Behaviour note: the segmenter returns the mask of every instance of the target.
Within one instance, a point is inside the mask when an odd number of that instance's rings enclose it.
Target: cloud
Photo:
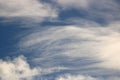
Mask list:
[[[18,1],[14,0],[6,0],[2,1],[2,0],[0,2],[0,17],[6,17],[10,18],[19,17],[28,18],[23,21],[24,22],[29,26],[38,26],[35,28],[29,28],[29,30],[24,33],[21,33],[22,37],[19,38],[20,42],[18,44],[19,49],[27,54],[28,52],[28,56],[32,57],[30,61],[34,64],[39,66],[31,68],[25,57],[21,56],[12,60],[0,60],[0,79],[3,80],[19,80],[23,79],[30,80],[34,79],[35,75],[40,77],[43,75],[56,73],[61,71],[62,70],[67,70],[72,72],[73,73],[81,73],[86,74],[90,76],[78,75],[68,75],[60,76],[55,80],[98,80],[98,78],[92,78],[91,75],[97,76],[101,77],[108,75],[106,79],[104,77],[103,80],[119,80],[119,77],[116,77],[120,71],[120,58],[119,60],[120,52],[119,48],[120,46],[120,37],[119,39],[120,34],[119,30],[120,22],[114,22],[115,19],[119,19],[119,15],[118,13],[120,12],[119,7],[116,2],[112,0],[108,1],[102,0],[99,2],[96,0],[58,0],[56,1],[60,6],[66,10],[69,9],[74,8],[80,11],[81,11],[81,8],[84,9],[87,14],[87,18],[91,18],[96,19],[100,18],[112,21],[110,24],[102,26],[92,21],[87,21],[86,19],[72,18],[68,18],[65,22],[63,21],[65,23],[76,24],[74,25],[60,26],[56,26],[42,27],[38,24],[34,23],[34,20],[39,19],[36,21],[38,21],[47,17],[57,17],[58,13],[51,5],[37,0],[22,0]],[[31,19],[35,18],[35,19],[31,21]],[[112,77],[108,77],[111,76],[112,74]]]
[[[60,5],[58,6],[60,6],[65,10],[69,10],[73,9],[78,10],[78,13],[79,11],[82,15],[78,16],[80,19],[81,17],[85,19],[89,19],[95,21],[103,22],[105,22],[103,23],[112,21],[117,20],[119,20],[120,19],[119,15],[120,17],[120,11],[118,3],[116,0],[108,0],[110,1],[102,0],[101,1],[95,0],[56,0],[54,1]],[[83,14],[85,16],[82,16]],[[62,10],[61,8],[60,10]]]
[[[96,37],[93,32],[87,29],[81,28],[80,28],[77,26],[65,26],[63,27],[54,27],[49,29],[45,31],[39,31],[39,30],[34,32],[28,36],[22,41],[24,42],[21,42],[19,46],[21,46],[22,49],[22,47],[24,48],[28,48],[26,47],[30,48],[30,47],[34,48],[33,46],[39,47],[41,46],[42,49],[42,47],[44,48],[45,46],[46,52],[50,52],[51,54],[51,51],[57,50],[61,49],[61,50],[65,48],[66,49],[64,52],[64,50],[59,53],[65,54],[69,56],[77,57],[79,54],[81,55],[83,55],[79,53],[80,50],[82,50],[78,47],[87,46],[88,44],[84,43],[86,44],[82,44],[82,40],[79,40],[83,38],[83,40],[88,38],[89,40],[89,37],[92,42],[91,38],[92,39],[93,37],[93,40],[95,36]],[[73,52],[77,52],[75,56],[73,53]],[[65,41],[69,40],[68,41],[68,42]],[[51,45],[51,47],[48,46]],[[43,44],[43,45],[39,45],[42,44]],[[89,46],[90,45],[92,44],[89,44]],[[85,54],[83,53],[84,56]]]
[[[77,75],[65,74],[66,75],[62,75],[56,78],[56,80],[119,80],[120,78],[120,77],[116,76],[107,77],[101,78],[103,77],[94,77],[87,75]]]
[[[50,74],[55,72],[59,72],[59,71],[67,69],[68,68],[57,66],[59,67],[44,68],[40,68],[42,67],[38,66],[31,68],[30,64],[27,62],[26,57],[22,56],[18,56],[20,57],[17,57],[12,60],[8,59],[9,60],[4,60],[0,59],[0,80],[33,80],[37,78],[35,77],[42,77],[42,75]],[[39,79],[40,78],[36,79],[39,80]]]
[[[88,7],[91,2],[95,0],[56,0],[56,2],[62,6],[70,8],[68,7],[75,7],[78,8],[76,7],[80,8],[83,7],[84,8]]]
[[[0,60],[0,80],[22,80],[23,79],[28,80],[32,80],[34,76],[35,76],[39,74],[39,70],[38,72],[37,68],[31,68],[29,64],[27,62],[25,57],[23,56],[18,56],[20,57],[13,59],[15,60],[10,60],[6,61],[4,60]]]
[[[94,78],[93,77],[80,75],[74,75],[66,74],[68,75],[61,76],[55,79],[58,80],[99,80]]]
[[[107,79],[108,80],[119,80],[120,78],[119,76],[112,76]],[[105,79],[104,78],[104,80],[105,80]]]
[[[119,14],[118,15],[119,11],[120,13],[119,6],[116,2],[117,1],[111,0],[108,1],[102,0],[99,2],[96,0],[54,0],[51,2],[56,2],[57,4],[54,3],[56,6],[52,6],[52,4],[51,3],[47,3],[43,1],[39,0],[22,0],[18,1],[14,0],[1,0],[0,3],[0,17],[8,18],[12,18],[15,22],[17,20],[14,18],[20,19],[18,20],[23,19],[20,21],[24,21],[21,23],[25,24],[26,23],[28,27],[30,23],[32,26],[34,22],[34,26],[35,24],[40,22],[46,19],[47,20],[46,18],[48,18],[52,20],[54,18],[58,20],[59,18],[59,14],[62,14],[62,12],[60,11],[64,10],[62,8],[66,9],[63,11],[66,11],[73,8],[76,9],[81,12],[85,15],[84,18],[87,19],[93,20],[97,20],[101,22],[104,22],[106,19],[106,23],[107,22],[120,19]],[[62,7],[59,9],[57,6],[58,6],[58,5]],[[78,16],[79,18],[81,17],[79,16]],[[69,19],[68,17],[67,19]],[[11,22],[11,19],[10,20]]]
[[[119,43],[120,37],[119,39],[120,33],[116,31],[114,32],[113,26],[114,27],[120,26],[120,24],[117,24],[117,26],[112,24],[112,27],[113,31],[110,35],[103,38],[104,42],[103,40],[102,45],[100,48],[99,54],[98,57],[100,57],[100,58],[103,62],[101,65],[105,67],[115,69],[119,69],[120,71],[119,65],[120,67],[120,62],[119,64],[120,58],[119,60],[120,52],[119,48],[120,46],[120,41]]]
[[[50,17],[56,17],[57,15],[56,16],[56,11],[53,9],[52,8],[50,5],[37,0],[17,0],[19,1],[13,0],[0,0],[0,10],[1,14],[0,12],[0,17],[34,17],[38,18],[39,16],[39,18]]]
[[[100,9],[104,8],[105,9],[114,8],[114,10],[116,6],[118,9],[117,1],[112,0],[106,1],[102,0],[99,2],[96,0],[56,0],[55,2],[59,4],[61,7],[66,8],[74,8],[81,9],[79,8],[89,9],[93,7],[95,7]],[[103,5],[103,6],[102,7],[102,5]]]
[[[96,18],[101,19],[108,22],[110,21],[114,21],[118,20],[119,22],[120,16],[119,18],[120,15],[118,13],[120,12],[118,2],[115,0],[110,0],[108,1],[102,0],[99,2],[96,0],[95,1],[92,5],[94,6],[90,7],[90,9],[86,11],[88,12],[90,17],[92,18],[93,16],[94,19],[98,19]]]
[[[90,25],[74,26],[76,25],[67,26],[55,27],[51,27],[42,31],[38,30],[39,29],[31,30],[33,31],[29,33],[28,32],[26,36],[22,38],[20,44],[19,42],[19,47],[24,50],[27,51],[32,51],[37,54],[33,54],[42,56],[37,58],[40,58],[40,60],[45,60],[43,59],[51,60],[51,58],[60,57],[62,57],[64,60],[63,55],[64,57],[66,56],[70,58],[77,59],[83,58],[86,57],[91,60],[88,61],[89,63],[92,59],[92,61],[97,61],[100,63],[96,64],[97,67],[111,69],[120,70],[119,65],[120,67],[120,58],[119,60],[120,53],[119,55],[120,49],[119,51],[120,43],[119,44],[120,37],[119,39],[120,34],[119,31],[115,31],[120,27],[118,27],[120,24],[118,23],[110,23],[112,24],[103,27],[100,25],[94,24]],[[66,60],[67,63],[67,57],[65,60]],[[54,64],[56,63],[53,63],[50,65]],[[116,26],[116,27],[115,29],[114,26]],[[52,59],[53,61],[55,60],[53,59]],[[94,65],[91,66],[94,67]],[[39,59],[38,60],[39,62]],[[79,62],[78,63],[79,65]]]

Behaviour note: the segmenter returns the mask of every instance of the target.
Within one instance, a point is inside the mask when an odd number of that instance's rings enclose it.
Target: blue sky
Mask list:
[[[120,80],[120,48],[119,50],[120,44],[120,13],[120,8],[119,4],[120,4],[119,0],[100,0],[102,1],[94,0],[19,0],[21,1],[15,0],[0,0],[0,80],[58,80]]]

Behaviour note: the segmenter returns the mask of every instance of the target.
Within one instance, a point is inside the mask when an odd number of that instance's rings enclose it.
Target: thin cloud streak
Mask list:
[[[120,37],[119,39],[120,34],[118,30],[120,25],[119,22],[115,22],[117,23],[112,23],[108,25],[103,27],[103,26],[96,24],[96,23],[91,25],[87,24],[80,26],[81,25],[61,26],[55,26],[47,28],[48,29],[39,30],[40,28],[35,29],[26,34],[25,36],[21,38],[21,42],[18,45],[20,48],[26,52],[31,53],[31,52],[35,54],[30,54],[32,55],[32,59],[31,61],[35,62],[33,63],[42,66],[40,67],[50,68],[62,65],[62,66],[66,68],[65,70],[72,71],[72,73],[85,74],[90,76],[93,75],[97,75],[97,79],[95,78],[97,80],[105,80],[114,79],[119,80],[119,74],[116,73],[119,73],[120,67],[119,69],[120,63],[119,65],[120,59],[119,60],[120,53],[119,55],[120,49],[119,51],[120,43],[119,44]],[[71,76],[69,77],[61,77],[60,79],[67,79],[69,80],[69,78],[73,79],[74,77],[75,76]],[[105,78],[103,76],[105,75],[109,75],[109,76]],[[114,77],[108,77],[112,75]],[[113,27],[116,26],[116,28]],[[57,78],[58,80],[59,80],[59,78]]]
[[[67,75],[57,77],[56,80],[98,80],[98,79],[88,76],[79,75],[75,75],[65,74]]]

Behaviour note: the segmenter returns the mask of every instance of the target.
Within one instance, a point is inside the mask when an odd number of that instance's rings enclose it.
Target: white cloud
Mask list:
[[[119,60],[120,52],[119,48],[120,46],[120,41],[119,43],[120,37],[119,39],[120,33],[115,29],[118,29],[120,24],[118,23],[111,23],[111,25],[106,26],[102,27],[99,25],[94,24],[85,26],[84,25],[80,26],[67,26],[55,27],[51,27],[42,31],[36,30],[32,30],[32,32],[28,35],[23,38],[19,44],[20,48],[23,49],[28,50],[26,51],[35,50],[34,53],[39,53],[39,52],[43,53],[42,59],[48,59],[48,60],[57,56],[66,56],[76,59],[74,58],[79,58],[83,57],[92,58],[92,60],[98,61],[102,61],[98,64],[97,65],[98,67],[111,69],[120,70],[120,58]],[[117,27],[113,29],[114,26],[116,26]]]
[[[3,17],[34,17],[38,18],[51,17],[56,17],[57,15],[56,16],[56,11],[53,9],[52,9],[50,5],[39,1],[37,0],[0,0],[0,16]]]
[[[68,75],[60,76],[57,78],[55,79],[58,80],[99,80],[97,79],[89,76],[79,75],[74,75],[66,74]]]
[[[82,38],[85,39],[89,38],[92,39],[95,37],[96,37],[93,32],[87,29],[81,28],[80,28],[77,26],[66,26],[62,27],[54,27],[49,29],[45,31],[36,31],[31,34],[24,39],[22,43],[20,43],[21,48],[24,47],[24,48],[36,46],[36,47],[38,46],[39,48],[39,46],[43,47],[47,46],[49,47],[44,48],[46,49],[46,52],[50,52],[58,49],[64,49],[64,48],[67,50],[59,53],[65,54],[69,56],[78,57],[78,55],[85,55],[87,54],[83,54],[88,52],[87,51],[85,52],[82,54],[79,52],[83,49],[80,49],[80,47],[84,46],[84,47],[88,45],[89,44],[84,43],[86,44],[83,44],[80,42]],[[70,43],[68,42],[64,43],[64,39],[65,40],[68,39],[68,40],[70,39],[74,41],[70,41]],[[42,45],[39,45],[45,42],[43,41],[49,41],[44,44]],[[73,54],[75,51],[76,55]],[[51,45],[50,48],[49,45],[50,45]],[[25,39],[25,43],[24,41]],[[89,45],[91,45],[90,43]]]
[[[115,76],[105,77],[92,77],[88,75],[76,75],[67,74],[60,76],[55,79],[58,80],[119,80],[120,78],[119,76]]]
[[[46,68],[41,68],[41,66],[39,66],[31,68],[29,64],[24,56],[20,56],[16,58],[12,59],[14,60],[7,59],[9,60],[4,60],[0,59],[0,80],[34,80],[36,75],[38,77],[39,77],[43,75],[52,73],[57,72],[61,71],[59,70],[64,70],[68,68],[57,66],[59,67],[52,67],[48,68],[50,67]],[[39,80],[38,78],[37,80]]]
[[[0,80],[22,80],[23,79],[28,80],[32,80],[33,77],[39,74],[39,70],[38,72],[37,68],[30,68],[30,66],[27,62],[25,58],[26,57],[21,56],[17,58],[16,58],[13,60],[3,61],[5,60],[0,60]]]
[[[120,66],[120,62],[119,64],[120,60],[120,57],[119,59],[120,53],[120,48],[119,50],[120,44],[119,40],[120,42],[120,37],[119,39],[120,35],[120,34],[118,30],[120,25],[119,23],[114,23],[108,26],[114,31],[112,33],[107,36],[103,37],[102,42],[102,44],[100,48],[98,56],[101,60],[102,61],[104,61],[99,65],[101,65],[107,68],[118,69],[120,70],[120,67],[119,69]]]

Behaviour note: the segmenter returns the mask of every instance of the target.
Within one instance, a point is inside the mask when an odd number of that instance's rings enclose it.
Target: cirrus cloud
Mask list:
[[[101,27],[100,25],[96,25],[95,23],[95,27],[93,24],[88,26],[89,25],[85,26],[83,24],[81,28],[81,26],[71,26],[53,27],[48,28],[50,29],[46,29],[43,31],[37,30],[39,29],[32,30],[33,32],[23,38],[19,44],[19,47],[24,50],[27,51],[33,51],[38,54],[42,54],[42,58],[40,59],[48,59],[54,58],[58,56],[66,56],[76,59],[84,57],[91,58],[91,60],[96,61],[101,61],[96,66],[103,68],[105,68],[119,70],[120,68],[119,69],[120,63],[119,65],[120,60],[119,58],[120,54],[119,53],[120,51],[118,47],[120,46],[119,40],[120,40],[119,35],[120,37],[120,33],[115,30],[117,29],[113,29],[113,26],[118,25],[118,26],[120,25],[119,23],[115,23],[115,25],[113,25],[114,23],[105,27]]]
[[[72,75],[66,74],[68,75],[60,76],[57,78],[55,79],[58,80],[99,80],[97,79],[89,76],[77,75]]]

